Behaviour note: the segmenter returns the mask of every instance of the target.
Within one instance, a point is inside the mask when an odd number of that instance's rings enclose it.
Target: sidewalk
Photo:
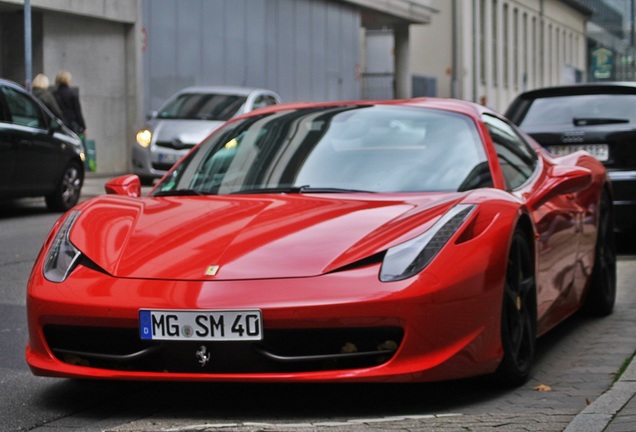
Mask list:
[[[564,432],[632,432],[636,431],[636,378],[636,363],[633,359],[618,381],[613,384],[611,388],[579,413],[570,423]]]
[[[87,172],[85,175],[84,183],[81,192],[81,199],[87,199],[96,196],[100,195],[105,194],[104,186],[107,181],[117,176],[117,174],[102,174]]]
[[[636,432],[636,383],[636,361],[632,361],[618,380],[609,389],[577,415],[576,415],[563,432]],[[87,173],[82,191],[82,199],[88,199],[105,193],[104,184],[109,180],[119,175],[117,174]],[[147,194],[149,187],[145,187],[141,189],[143,195]],[[636,342],[633,348],[636,349]]]

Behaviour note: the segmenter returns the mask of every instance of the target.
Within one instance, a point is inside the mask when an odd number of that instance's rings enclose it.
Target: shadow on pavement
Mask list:
[[[0,201],[0,219],[15,218],[15,217],[36,215],[53,213],[48,211],[43,198],[24,198],[22,199]],[[60,216],[63,213],[59,213]]]

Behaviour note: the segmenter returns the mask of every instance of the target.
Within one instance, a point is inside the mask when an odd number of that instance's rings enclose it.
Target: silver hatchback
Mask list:
[[[233,87],[189,87],[181,90],[168,99],[159,110],[151,114],[146,125],[136,134],[136,142],[133,147],[133,157],[132,164],[134,173],[139,176],[143,184],[149,185],[162,176],[193,147],[229,119],[256,109],[281,103],[280,96],[269,90],[255,88]]]

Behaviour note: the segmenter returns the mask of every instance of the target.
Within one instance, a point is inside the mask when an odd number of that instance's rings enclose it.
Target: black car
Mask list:
[[[22,87],[11,81],[0,79],[0,199],[5,200],[26,197],[44,196],[48,208],[52,211],[65,211],[77,204],[83,182],[85,153],[83,145],[79,137],[63,125],[61,121],[52,115],[48,109]]]
[[[507,109],[506,116],[554,154],[563,155],[579,150],[586,150],[603,162],[607,169],[613,185],[616,227],[619,231],[636,231],[636,83],[605,82],[543,88],[520,94]]]

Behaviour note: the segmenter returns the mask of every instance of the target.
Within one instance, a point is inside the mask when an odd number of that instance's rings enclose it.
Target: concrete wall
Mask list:
[[[183,87],[191,85],[240,85],[265,87],[278,91],[286,101],[356,99],[361,98],[360,62],[364,20],[380,28],[430,22],[432,0],[31,0],[33,33],[33,75],[44,71],[52,80],[59,69],[68,69],[74,76],[73,85],[80,88],[80,97],[88,127],[88,136],[97,144],[97,171],[106,174],[122,173],[130,170],[130,155],[136,131],[143,123],[145,113],[157,108],[171,94]],[[0,75],[25,84],[24,50],[23,0],[0,0]],[[409,64],[400,54],[401,64]],[[407,39],[400,47],[408,47]]]
[[[264,87],[278,92],[285,101],[311,100],[355,99],[360,97],[360,86],[356,76],[356,68],[359,62],[360,13],[357,8],[344,2],[321,0],[302,1],[276,0],[179,0],[153,0],[143,2],[143,17],[148,37],[148,47],[144,54],[144,78],[146,94],[145,106],[148,111],[157,109],[164,100],[177,90],[190,85],[232,85]]]
[[[92,18],[56,14],[45,16],[43,24],[43,70],[52,80],[59,69],[68,69],[73,76],[72,85],[79,88],[83,112],[87,126],[87,137],[96,141],[98,171],[109,173],[125,171],[129,159],[126,110],[122,109],[126,104],[126,76],[125,33],[124,24]]]
[[[437,81],[438,96],[445,97],[451,97],[452,56],[453,52],[451,0],[445,0],[437,1],[433,0],[433,4],[438,11],[429,25],[415,25],[410,27],[412,60],[411,67],[412,74],[436,77]],[[465,1],[465,5],[472,3]]]
[[[139,63],[141,34],[139,25],[140,3],[136,0],[31,0],[32,14],[32,74],[45,73],[53,83],[56,73],[63,68],[70,71],[73,76],[72,86],[78,87],[84,116],[86,121],[88,138],[96,141],[97,171],[103,173],[122,173],[129,170],[130,156],[129,148],[141,118],[140,87]],[[24,31],[23,0],[1,0],[0,5],[0,23],[2,60],[0,68],[3,77],[25,84]]]

